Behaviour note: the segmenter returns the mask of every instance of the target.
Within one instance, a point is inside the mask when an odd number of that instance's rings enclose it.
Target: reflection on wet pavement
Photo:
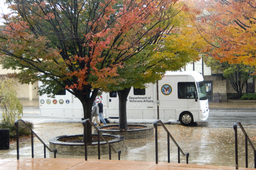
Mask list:
[[[210,165],[229,166],[235,166],[234,143],[234,130],[231,128],[211,128],[198,125],[199,126],[187,127],[180,125],[167,124],[166,126],[183,151],[190,154],[189,159],[190,164]],[[149,138],[137,140],[138,139],[128,140],[125,141],[126,146],[126,150],[121,153],[121,160],[144,161],[148,161],[155,162],[155,141],[153,136]],[[43,124],[34,124],[34,131],[42,138],[44,142],[48,144],[49,139],[60,135],[81,134],[83,133],[83,127],[81,123],[43,123]],[[166,139],[167,135],[161,127],[158,128],[159,140],[159,159],[158,157],[159,162],[167,162],[167,141]],[[20,142],[20,158],[31,158],[31,146],[30,141]],[[244,138],[242,135],[241,130],[238,131],[239,137],[239,166],[244,168],[244,155],[245,151],[244,146]],[[16,143],[10,145],[10,150],[0,150],[0,158],[16,158]],[[35,148],[34,146],[35,158],[43,158],[43,145],[34,137]],[[253,127],[245,127],[246,132],[255,145],[255,136],[256,129]],[[171,162],[177,163],[177,149],[171,141]],[[252,150],[249,146],[249,167],[253,167],[253,154]],[[80,156],[61,155],[57,154],[57,158],[84,158]],[[108,159],[108,155],[101,155],[101,159]],[[47,157],[53,157],[53,154],[47,151]],[[97,159],[97,156],[88,156],[88,159]],[[185,157],[181,156],[181,162],[185,164]],[[113,154],[111,159],[117,159],[117,154]]]

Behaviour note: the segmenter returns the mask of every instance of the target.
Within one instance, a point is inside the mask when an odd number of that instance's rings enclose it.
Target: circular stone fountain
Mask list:
[[[153,134],[154,133],[153,126],[149,126],[137,124],[129,124],[131,125],[127,125],[127,131],[120,131],[119,129],[119,125],[110,125],[100,126],[99,128],[102,133],[105,133],[115,135],[119,135],[124,136],[125,139],[137,139],[151,137]]]
[[[57,149],[57,154],[68,155],[81,156],[85,155],[85,149],[83,139],[83,134],[79,134],[77,135],[68,135],[58,136],[54,138],[50,139],[49,144],[50,142],[50,148],[53,149]],[[124,141],[124,137],[123,137],[119,135],[115,135],[103,134],[104,138],[106,138],[113,148],[117,151],[119,150],[123,151],[125,148]],[[98,153],[98,143],[97,141],[98,139],[96,134],[93,134],[93,140],[92,144],[87,145],[87,149],[88,155],[97,155]],[[110,153],[109,152],[109,146],[106,141],[102,140],[100,142],[100,152],[102,155]],[[112,153],[115,153],[113,149],[111,149]]]

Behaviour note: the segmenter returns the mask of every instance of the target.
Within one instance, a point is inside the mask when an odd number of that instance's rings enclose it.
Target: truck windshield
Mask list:
[[[207,98],[205,84],[204,82],[198,82],[196,83],[198,91],[199,95],[198,93],[199,100],[206,100]]]

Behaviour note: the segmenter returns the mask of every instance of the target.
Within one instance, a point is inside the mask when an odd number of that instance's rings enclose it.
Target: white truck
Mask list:
[[[58,94],[54,95],[46,94],[39,96],[39,104],[40,114],[41,116],[67,118],[72,118],[81,120],[82,117],[83,119],[83,110],[82,105],[79,99],[77,98],[72,94],[66,90],[61,90]],[[39,89],[42,84],[42,82],[38,82]]]
[[[163,121],[180,121],[184,125],[190,125],[194,122],[198,122],[207,120],[209,113],[209,109],[203,77],[200,73],[194,71],[190,72],[184,71],[182,72],[166,72],[163,78],[154,84],[147,84],[145,89],[138,89],[132,88],[128,96],[127,101],[127,119],[159,119]],[[104,111],[109,119],[117,119],[119,116],[118,105],[118,96],[116,92],[111,92],[109,93],[103,93],[102,95],[104,106]]]
[[[192,72],[185,72],[166,72],[165,76],[155,84],[146,84],[146,89],[136,89],[132,87],[127,99],[127,119],[159,119],[163,121],[179,121],[184,125],[189,125],[195,122],[203,121],[207,120],[209,113],[208,98],[207,100],[203,76],[199,73],[194,71]],[[62,92],[54,96],[45,94],[39,97],[39,105],[41,116],[49,116],[67,118],[83,118],[83,111],[81,102],[77,98],[64,89]],[[105,118],[112,119],[119,119],[118,106],[119,106],[117,93],[113,92],[107,93],[103,92],[103,94],[97,97],[102,101],[104,108],[104,112]],[[39,88],[41,84],[39,81]]]

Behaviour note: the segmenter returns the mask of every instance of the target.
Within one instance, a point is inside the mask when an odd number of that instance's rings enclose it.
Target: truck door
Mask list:
[[[195,84],[195,82],[179,82],[178,85],[178,98],[182,100],[183,100],[184,104],[185,107],[183,108],[185,112],[186,111],[190,111],[192,114],[197,112],[199,107],[199,103],[197,97],[197,92]],[[194,118],[194,115],[193,116]]]
[[[176,88],[175,83],[171,82],[168,78],[165,78],[160,81],[159,82],[158,88],[159,102],[159,119],[163,121],[176,120],[176,116],[175,113],[176,109],[179,104],[176,95],[177,97],[177,90],[175,90]]]
[[[115,91],[111,91],[113,92],[110,92],[105,95],[106,99],[104,97],[103,101],[104,99],[103,105],[107,107],[105,110],[106,115],[104,116],[114,119],[118,119],[119,115],[118,111],[119,107],[118,104],[119,104],[117,92]]]

